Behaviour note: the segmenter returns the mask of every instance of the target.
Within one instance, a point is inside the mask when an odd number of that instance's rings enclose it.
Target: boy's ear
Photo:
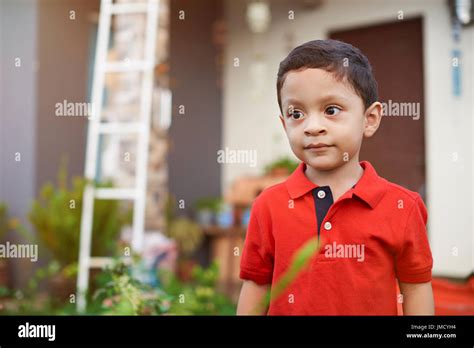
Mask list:
[[[279,115],[279,117],[282,123],[284,129],[286,132],[286,126],[284,118],[282,115]]]
[[[364,137],[370,137],[374,135],[378,128],[380,124],[382,117],[382,104],[377,101],[370,105],[365,112],[365,122]]]

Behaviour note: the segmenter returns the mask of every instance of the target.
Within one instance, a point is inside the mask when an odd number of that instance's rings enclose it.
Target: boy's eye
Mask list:
[[[300,111],[296,110],[292,110],[291,112],[290,110],[289,117],[291,117],[295,120],[298,120],[304,117],[303,113]]]
[[[333,106],[331,106],[327,108],[325,112],[327,112],[325,113],[331,116],[334,116],[338,114],[341,110],[339,107]]]

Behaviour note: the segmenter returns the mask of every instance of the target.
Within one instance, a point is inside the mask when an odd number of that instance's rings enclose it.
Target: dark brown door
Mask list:
[[[361,49],[371,62],[379,88],[379,100],[388,106],[386,111],[391,116],[384,116],[379,129],[373,137],[364,141],[361,151],[360,160],[370,160],[379,174],[391,181],[418,192],[425,198],[425,167],[424,108],[423,71],[422,30],[422,18],[416,18],[342,31],[334,31],[329,34],[330,38],[337,39],[351,44]],[[407,116],[393,116],[398,114]],[[418,106],[418,114],[415,112]]]

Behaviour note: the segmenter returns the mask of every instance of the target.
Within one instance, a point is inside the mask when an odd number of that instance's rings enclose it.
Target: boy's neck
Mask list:
[[[353,158],[339,167],[326,171],[314,169],[307,164],[306,167],[305,174],[308,179],[319,186],[329,186],[333,189],[343,189],[344,191],[350,188],[357,183],[362,176],[364,171],[359,162],[358,156],[354,156]]]

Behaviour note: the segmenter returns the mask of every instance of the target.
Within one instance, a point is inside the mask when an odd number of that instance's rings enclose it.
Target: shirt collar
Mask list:
[[[364,170],[364,173],[355,186],[355,188],[351,189],[353,195],[355,195],[364,201],[373,209],[381,199],[385,193],[386,189],[386,180],[380,177],[376,172],[372,165],[367,161],[361,161],[360,164]],[[296,169],[288,178],[285,182],[291,199],[295,199],[300,197],[319,186],[308,179],[305,174],[306,164],[302,161]]]

